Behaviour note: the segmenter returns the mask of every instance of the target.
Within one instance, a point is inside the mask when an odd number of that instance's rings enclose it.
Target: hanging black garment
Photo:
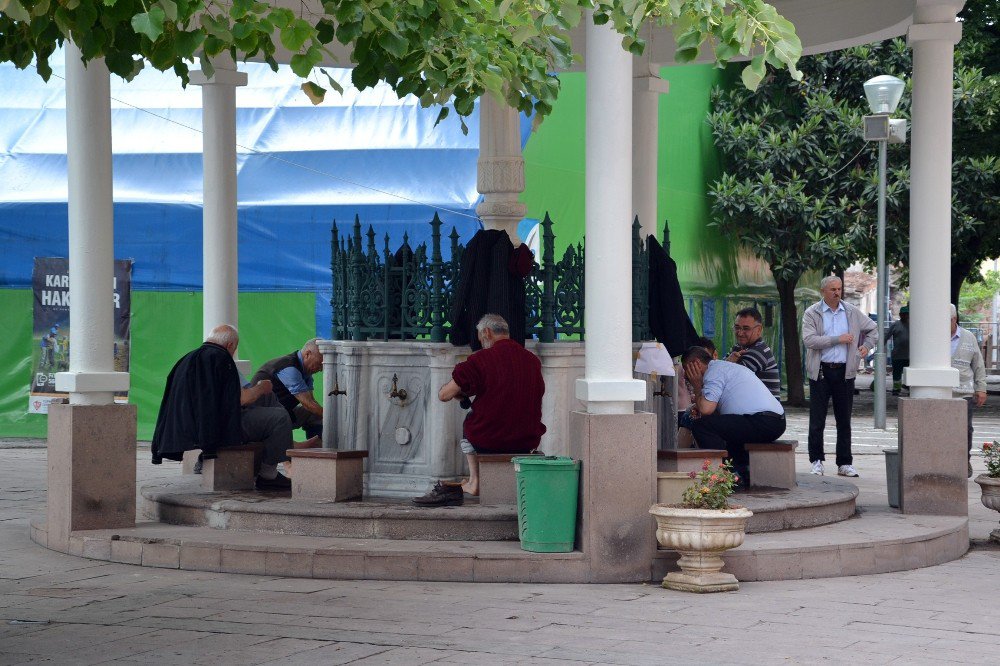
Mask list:
[[[233,358],[224,347],[207,341],[200,347],[181,358],[175,365],[168,376],[152,440],[152,463],[159,464],[165,459],[180,461],[185,450],[202,449],[204,458],[215,458],[218,448],[239,445],[242,441],[239,375]]]
[[[671,357],[681,355],[689,347],[696,344],[698,334],[686,312],[683,295],[679,283],[676,264],[655,237],[650,235],[647,240],[649,256],[649,325],[652,336],[660,343],[666,346]]]
[[[471,239],[462,256],[449,319],[451,324],[450,340],[453,345],[470,345],[474,351],[481,348],[476,332],[476,324],[484,314],[498,314],[506,320],[510,328],[510,338],[523,346],[525,337],[525,277],[531,271],[532,259],[530,251],[523,243],[516,250],[504,230],[480,230]]]

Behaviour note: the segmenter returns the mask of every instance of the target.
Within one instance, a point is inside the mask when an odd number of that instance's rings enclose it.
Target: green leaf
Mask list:
[[[172,22],[176,22],[178,17],[178,8],[176,2],[173,0],[159,0],[158,5],[163,11],[166,19]]]
[[[326,90],[317,84],[311,81],[307,81],[301,84],[301,88],[306,95],[314,105],[321,104],[325,98]]]
[[[743,70],[741,75],[744,85],[748,90],[755,91],[766,74],[766,68],[763,55],[758,55],[753,58],[750,63]]]
[[[19,0],[0,0],[0,13],[7,14],[12,20],[27,22],[31,21],[31,16]]]
[[[435,121],[434,126],[436,126],[443,120],[448,117],[450,111],[449,107],[445,106],[446,107],[442,107]]]
[[[513,43],[517,46],[521,46],[528,40],[539,35],[539,31],[534,25],[526,24],[527,25],[522,25],[515,29],[511,37]]]
[[[315,34],[315,29],[306,21],[302,19],[296,19],[280,30],[280,40],[283,46],[290,51],[297,52],[301,50],[307,40]]]
[[[148,12],[134,15],[131,20],[131,25],[134,31],[144,35],[155,42],[163,33],[165,14],[164,10],[158,6],[153,6]]]
[[[380,46],[393,56],[397,58],[403,58],[409,50],[409,42],[401,36],[393,32],[382,32],[377,39]]]
[[[205,39],[204,33],[200,31],[181,31],[176,33],[174,40],[174,47],[175,55],[179,58],[191,58],[194,54],[202,45]]]
[[[342,85],[335,79],[325,70],[320,70],[327,80],[332,89],[339,93],[339,94],[343,95],[344,89]]]

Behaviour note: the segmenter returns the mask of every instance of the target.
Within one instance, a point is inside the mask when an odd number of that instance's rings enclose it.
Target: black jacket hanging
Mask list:
[[[683,295],[679,283],[676,264],[655,237],[650,235],[647,240],[649,256],[649,323],[651,334],[657,341],[666,346],[671,357],[681,355],[689,347],[695,344],[699,336],[686,312]]]
[[[510,338],[523,346],[525,337],[525,276],[530,273],[532,262],[530,250],[523,244],[515,249],[506,232],[502,230],[480,230],[472,238],[463,253],[449,318],[451,323],[450,340],[456,346],[468,344],[475,351],[481,348],[476,333],[476,324],[483,315],[490,313],[502,316],[510,326]]]

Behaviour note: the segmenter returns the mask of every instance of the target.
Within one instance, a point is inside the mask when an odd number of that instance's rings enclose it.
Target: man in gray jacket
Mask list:
[[[841,300],[843,283],[836,276],[828,276],[821,281],[820,288],[823,299],[805,310],[802,326],[803,342],[806,348],[806,367],[810,388],[810,412],[808,450],[813,474],[823,475],[825,457],[823,440],[828,404],[832,400],[837,432],[836,449],[836,462],[840,476],[856,477],[851,448],[851,419],[855,379],[860,358],[865,358],[878,341],[877,324],[859,309]]]
[[[968,466],[968,476],[971,478],[973,472],[971,464],[971,451],[973,434],[972,407],[974,401],[977,407],[984,406],[987,396],[987,388],[985,364],[978,342],[974,334],[967,330],[958,326],[957,306],[950,304],[951,324],[951,356],[952,366],[959,370],[959,385],[953,389],[953,397],[964,398],[967,404],[969,461]]]

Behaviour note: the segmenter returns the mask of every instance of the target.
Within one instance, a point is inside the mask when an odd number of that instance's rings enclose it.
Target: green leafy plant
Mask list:
[[[710,460],[706,459],[703,463],[701,472],[690,472],[689,476],[695,482],[682,493],[682,506],[686,508],[701,509],[724,509],[729,508],[727,500],[733,493],[739,478],[733,471],[729,461],[722,462],[714,470]]]
[[[987,469],[987,476],[994,478],[1000,478],[1000,442],[995,440],[992,442],[986,442],[982,445],[982,449],[984,456]]]
[[[756,87],[765,75],[767,66],[787,68],[796,77],[801,45],[792,25],[771,6],[759,0],[395,0],[327,0],[294,8],[256,0],[0,0],[0,59],[25,69],[33,63],[44,80],[51,76],[50,55],[68,38],[80,47],[85,62],[102,56],[111,72],[130,80],[148,63],[160,71],[172,69],[186,86],[194,62],[210,77],[214,58],[228,51],[236,60],[257,59],[277,67],[278,58],[290,58],[291,69],[305,80],[301,88],[315,104],[322,101],[328,88],[343,92],[322,66],[346,51],[353,68],[352,84],[362,90],[385,80],[399,96],[415,95],[423,106],[441,105],[440,122],[453,108],[460,117],[471,114],[476,99],[489,92],[522,112],[550,113],[559,91],[559,80],[551,72],[569,67],[576,59],[569,34],[583,19],[585,10],[592,10],[595,23],[610,23],[622,36],[622,48],[640,55],[646,46],[639,33],[646,21],[673,26],[681,63],[695,59],[705,45],[721,64],[740,54],[750,59],[742,77],[748,87]]]

